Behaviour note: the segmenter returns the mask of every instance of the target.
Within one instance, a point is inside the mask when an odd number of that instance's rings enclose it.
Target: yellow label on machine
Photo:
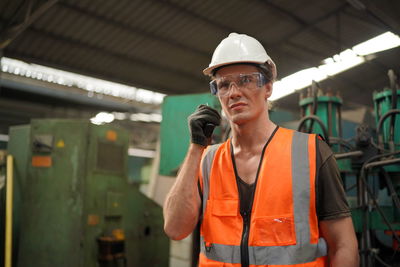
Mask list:
[[[57,142],[56,146],[59,148],[64,148],[65,146],[65,144],[63,140],[61,139]]]

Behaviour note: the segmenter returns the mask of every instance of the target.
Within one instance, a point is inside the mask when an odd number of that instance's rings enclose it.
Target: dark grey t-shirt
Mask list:
[[[316,206],[318,218],[320,220],[328,220],[351,216],[350,210],[343,187],[342,181],[336,160],[332,151],[328,145],[323,140],[318,140],[317,145],[319,153],[317,153],[317,165],[316,192]]]
[[[327,220],[350,216],[351,214],[345,195],[339,170],[335,159],[333,153],[328,145],[323,141],[318,139],[317,144],[317,167],[316,190],[316,205],[317,215],[319,220]],[[252,192],[255,188],[255,184],[248,184],[241,179],[239,179],[239,190],[241,191],[242,201],[242,207],[248,207],[247,211],[250,205]]]

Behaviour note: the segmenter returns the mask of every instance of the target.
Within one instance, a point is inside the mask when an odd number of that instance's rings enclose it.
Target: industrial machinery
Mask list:
[[[14,237],[15,235],[13,266],[25,267],[30,266],[88,267],[135,266],[168,266],[169,258],[169,241],[163,231],[162,208],[140,192],[137,184],[129,183],[127,178],[128,148],[128,133],[121,129],[111,126],[98,126],[82,120],[32,120],[30,125],[11,127],[8,153],[14,157]]]
[[[376,129],[365,124],[358,125],[354,137],[350,140],[342,138],[342,130],[341,109],[342,99],[331,92],[324,93],[315,82],[305,95],[300,97],[300,105],[303,117],[300,122],[298,130],[311,133],[317,133],[323,135],[335,153],[344,183],[349,203],[351,207],[353,221],[359,240],[361,267],[382,266],[400,266],[400,202],[399,198],[400,192],[400,92],[396,77],[393,71],[389,71],[390,87],[375,93],[373,97],[375,104]]]

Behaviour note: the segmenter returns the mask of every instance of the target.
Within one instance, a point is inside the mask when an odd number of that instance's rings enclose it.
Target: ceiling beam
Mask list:
[[[173,3],[169,0],[151,0],[154,2],[167,6],[187,15],[191,16],[191,17],[206,23],[214,27],[214,28],[218,28],[229,33],[234,32],[238,32],[238,29],[233,28],[210,19],[207,17],[199,14],[179,5],[175,3]],[[269,47],[271,46],[267,43],[263,42],[259,38],[259,40],[262,44],[265,47]],[[282,50],[280,46],[276,45],[274,49],[283,51]],[[335,12],[335,13],[342,8],[344,7],[342,6],[333,12]]]
[[[195,75],[175,69],[170,66],[165,65],[161,65],[143,60],[132,56],[110,51],[100,47],[64,37],[56,34],[47,32],[32,27],[28,30],[31,31],[36,35],[66,44],[78,49],[84,49],[89,51],[98,53],[100,55],[107,55],[113,58],[118,61],[126,62],[132,65],[141,66],[145,66],[152,69],[157,70],[164,73],[169,73],[175,75],[184,77],[190,80],[198,82],[202,84],[204,81],[200,75]],[[5,50],[3,55],[11,55],[11,51]],[[177,92],[176,88],[170,90]],[[15,55],[20,53],[13,53],[15,57]]]
[[[318,20],[314,21],[310,23],[304,20],[298,16],[292,13],[276,4],[269,0],[259,0],[260,3],[262,3],[278,12],[287,17],[303,28],[312,30],[313,32],[330,43],[332,42],[332,41],[336,43],[337,42],[337,38],[336,38],[324,31],[318,28],[316,25],[318,22]],[[335,9],[334,12],[330,12],[325,16],[326,18],[335,15],[340,12],[345,5],[342,5],[338,7],[340,8]]]
[[[398,19],[398,14],[399,10],[398,9],[400,6],[396,1],[383,1],[385,0],[377,1],[371,1],[365,0],[367,1],[357,0],[347,0],[355,9],[366,14],[369,17],[385,28],[385,30],[390,31],[400,36],[400,23]],[[396,2],[397,4],[397,10],[395,6]]]
[[[25,18],[23,22],[17,25],[5,29],[0,38],[0,49],[3,49],[9,45],[13,40],[30,26],[47,11],[52,7],[59,1],[57,0],[50,0],[48,1],[38,8],[32,13],[31,12],[32,0],[29,1],[27,11]]]
[[[189,52],[194,53],[207,58],[210,56],[207,52],[197,49],[191,46],[188,46],[171,39],[155,35],[147,31],[134,26],[125,24],[115,19],[102,15],[94,13],[77,6],[71,4],[67,2],[61,2],[60,5],[62,7],[77,13],[81,15],[89,17],[96,20],[100,22],[106,23],[111,26],[131,32],[142,36],[146,38],[170,45]]]
[[[286,41],[291,38],[305,31],[310,29],[318,32],[324,36],[326,40],[333,41],[337,41],[336,39],[325,32],[317,28],[316,27],[316,23],[317,24],[335,15],[336,15],[346,9],[349,6],[346,2],[335,9],[329,12],[310,22],[306,22],[300,18],[297,19],[297,15],[296,18],[291,18],[294,20],[299,24],[301,25],[301,28],[293,31],[284,36],[273,44],[273,45],[277,46],[281,45],[281,43]],[[261,0],[258,0],[265,4],[269,4]],[[303,22],[299,22],[300,19]]]
[[[301,50],[307,53],[315,58],[327,58],[332,56],[325,53],[323,53],[317,50],[311,48],[311,46],[307,46],[290,41],[289,41],[285,43],[287,44],[286,45],[290,46],[299,50]]]
[[[217,22],[210,19],[206,16],[201,15],[188,9],[170,1],[171,0],[152,0],[152,1],[163,5],[176,10],[180,12],[182,14],[187,15],[191,17],[206,23],[214,27],[214,28],[218,28],[229,33],[232,32],[237,32],[237,29],[235,29],[226,25]]]

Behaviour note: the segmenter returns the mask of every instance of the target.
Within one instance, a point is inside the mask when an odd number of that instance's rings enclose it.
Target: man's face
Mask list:
[[[233,65],[224,67],[217,71],[216,76],[216,80],[223,83],[218,85],[222,88],[224,88],[224,94],[218,95],[223,110],[229,120],[236,124],[242,124],[257,118],[262,113],[267,111],[267,100],[272,93],[272,83],[270,82],[264,85],[257,84],[256,78],[259,71],[255,66],[249,65]]]

